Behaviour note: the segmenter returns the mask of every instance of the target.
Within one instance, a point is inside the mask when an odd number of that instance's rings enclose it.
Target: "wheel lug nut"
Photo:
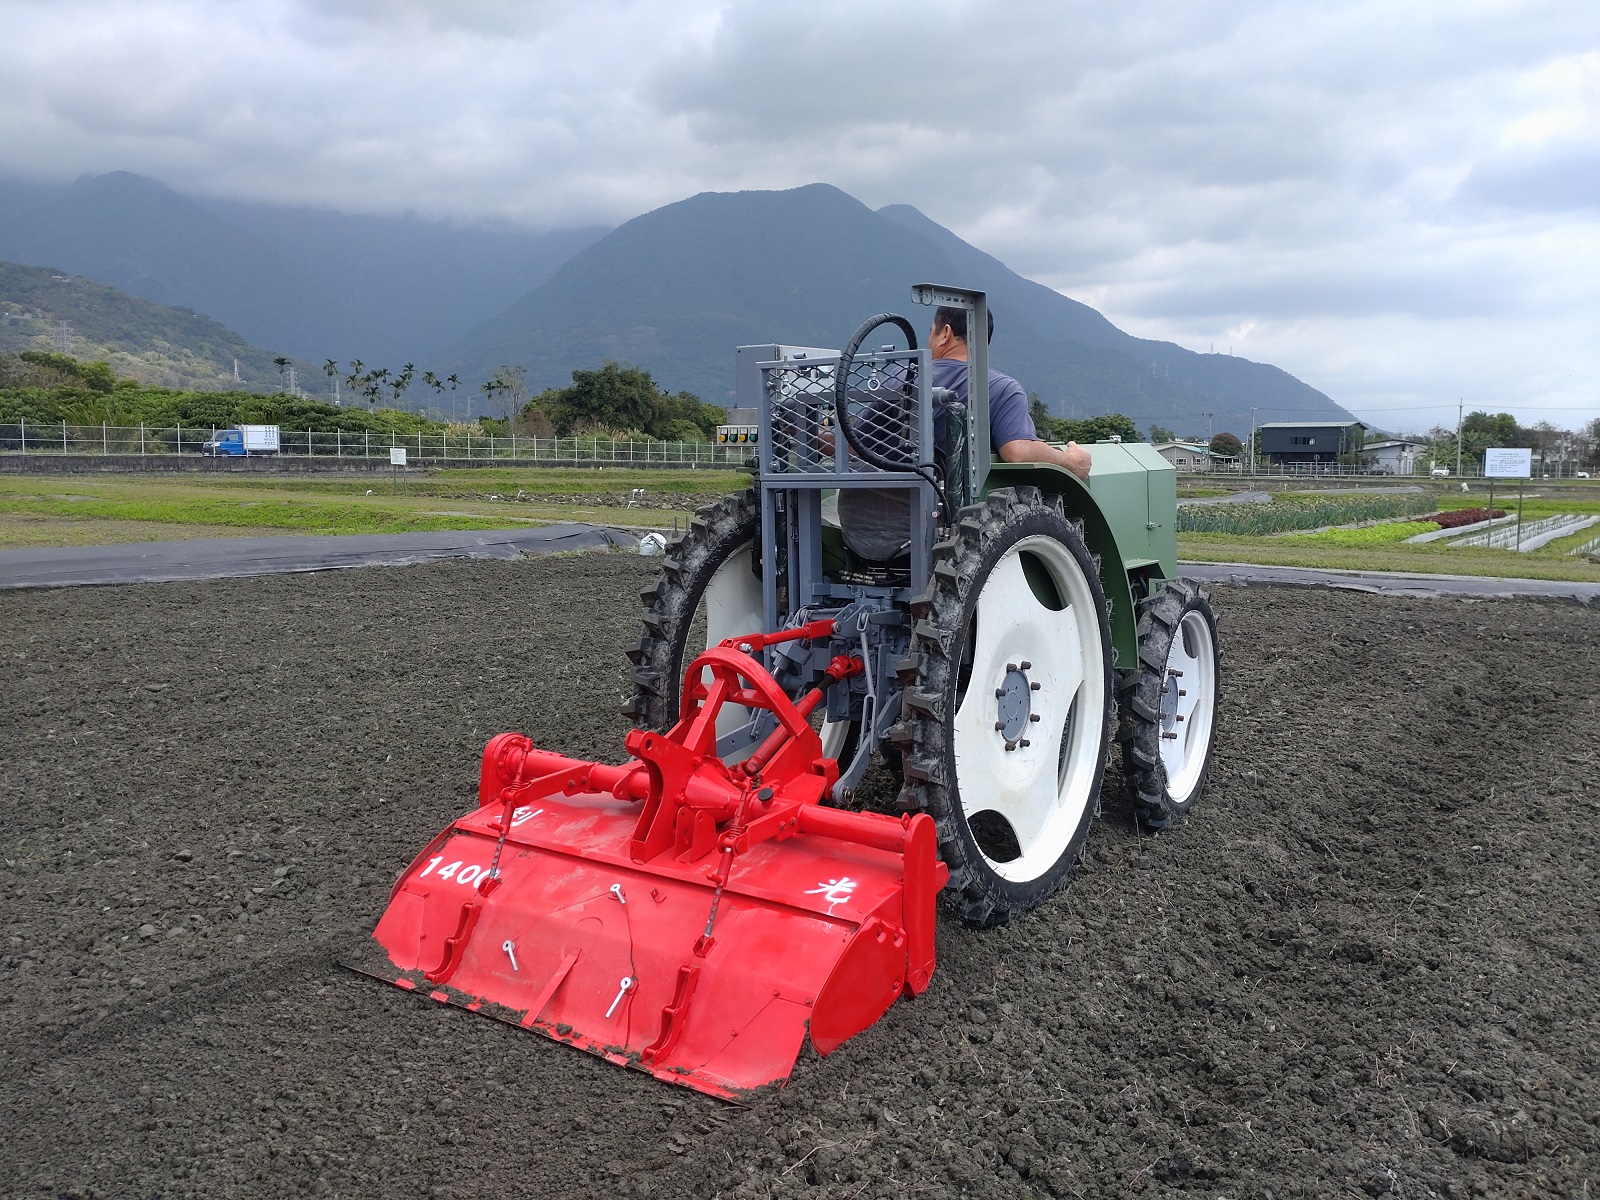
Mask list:
[[[1029,740],[1024,738],[1019,740],[1018,745],[1022,747],[1027,747],[1031,744]]]
[[[1041,684],[1038,682],[1030,682],[1030,691],[1037,691],[1041,690]]]
[[[1022,660],[1020,664],[1020,669],[1025,671],[1031,669],[1032,663],[1027,660]]]
[[[996,720],[994,727],[995,731],[1003,731],[1005,727],[1005,722]]]
[[[1006,695],[1006,690],[1003,688],[997,688],[995,693],[996,698],[1004,698]]]
[[[1017,664],[1008,662],[1006,666],[1007,673],[1012,672],[1017,670]]]
[[[1041,720],[1041,716],[1036,713],[1030,713],[1029,719],[1031,723],[1036,723]]]

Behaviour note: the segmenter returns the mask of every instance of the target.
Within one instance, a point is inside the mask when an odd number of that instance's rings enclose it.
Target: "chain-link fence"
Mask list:
[[[672,442],[594,437],[541,438],[513,435],[427,433],[405,434],[361,430],[305,431],[279,430],[279,457],[389,460],[391,448],[403,448],[410,464],[469,463],[615,465],[676,465],[700,467],[742,467],[751,455],[751,447],[698,442]],[[202,455],[219,430],[208,426],[90,426],[19,422],[0,425],[0,452],[75,455]]]
[[[1458,473],[1452,457],[1448,463],[1442,462],[1435,466],[1425,459],[1414,463],[1409,470],[1397,471],[1386,465],[1331,462],[1273,462],[1263,458],[1253,469],[1246,461],[1215,463],[1198,471],[1179,470],[1185,474],[1212,475],[1222,478],[1314,479],[1333,478],[1391,479],[1417,481],[1431,479],[1484,479],[1482,466],[1466,459]],[[1589,479],[1595,472],[1581,463],[1571,460],[1533,465],[1533,479]]]
[[[280,430],[278,455],[303,458],[376,459],[388,463],[391,448],[405,448],[409,462],[430,465],[459,462],[570,465],[669,465],[740,468],[754,455],[750,445],[588,437],[542,438],[518,435],[429,433],[405,434],[367,430],[300,431]],[[205,444],[216,437],[217,426],[88,426],[63,423],[17,422],[0,424],[0,453],[91,455],[203,455]],[[1263,460],[1252,470],[1248,462],[1217,463],[1196,475],[1220,478],[1333,479],[1347,478],[1413,480],[1430,478],[1430,466],[1420,463],[1410,473],[1397,475],[1380,468],[1339,463],[1273,463]],[[1534,466],[1534,479],[1586,479],[1589,474],[1572,461]],[[1451,462],[1449,479],[1481,479],[1481,468],[1469,462],[1458,475]]]

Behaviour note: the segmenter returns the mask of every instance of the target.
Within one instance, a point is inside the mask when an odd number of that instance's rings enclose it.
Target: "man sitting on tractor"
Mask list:
[[[1039,439],[1030,413],[1026,393],[1014,378],[989,368],[989,415],[991,448],[1003,461],[1057,464],[1087,483],[1092,457],[1074,441],[1061,450]],[[903,551],[910,525],[909,494],[902,489],[842,489],[837,501],[843,539],[854,553],[871,560],[889,560]],[[967,313],[965,309],[940,306],[935,311],[927,343],[933,360],[931,385],[954,392],[959,403],[967,400]],[[943,413],[939,413],[935,440],[942,442]],[[988,339],[992,342],[995,321],[991,310],[988,316]]]
[[[1027,396],[1016,380],[992,368],[989,372],[989,414],[992,450],[1005,462],[1038,462],[1058,464],[1087,482],[1091,461],[1089,453],[1071,441],[1063,451],[1039,439],[1029,412]],[[951,389],[964,404],[967,396],[967,312],[961,308],[937,307],[927,343],[933,359],[932,386]],[[988,322],[988,340],[992,342],[994,321],[992,310]]]

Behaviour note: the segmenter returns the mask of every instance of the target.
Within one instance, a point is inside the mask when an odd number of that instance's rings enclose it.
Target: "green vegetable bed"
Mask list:
[[[1369,526],[1355,529],[1333,529],[1312,533],[1291,535],[1296,539],[1327,545],[1350,547],[1366,547],[1384,545],[1401,542],[1414,535],[1438,530],[1442,526],[1436,521],[1401,521]]]

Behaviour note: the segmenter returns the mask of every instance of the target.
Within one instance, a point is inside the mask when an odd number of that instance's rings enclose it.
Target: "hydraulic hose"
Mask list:
[[[936,464],[920,464],[915,461],[915,450],[910,448],[906,461],[896,461],[867,446],[857,433],[849,418],[849,397],[851,368],[857,352],[870,334],[882,325],[894,325],[904,334],[909,351],[918,349],[915,330],[906,318],[897,314],[881,313],[866,320],[857,330],[841,353],[835,384],[835,422],[850,449],[863,461],[881,470],[892,471],[912,471],[928,482],[937,496],[943,498],[944,490],[934,473],[937,469]],[[914,360],[909,363],[906,378],[899,386],[903,397],[910,401],[916,394],[916,365]]]

